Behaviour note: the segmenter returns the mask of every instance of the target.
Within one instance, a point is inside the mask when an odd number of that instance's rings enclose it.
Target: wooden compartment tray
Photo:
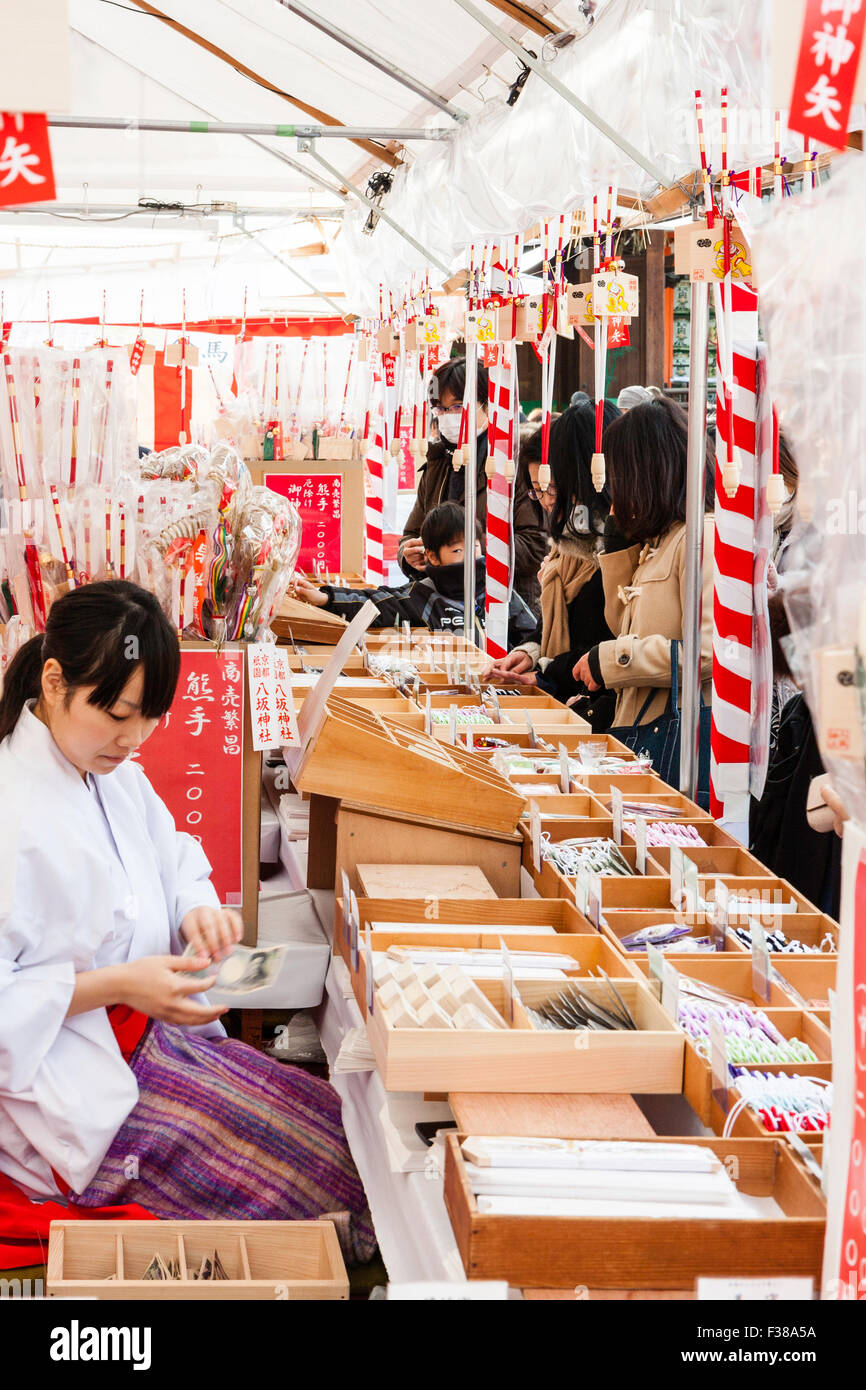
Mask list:
[[[711,928],[704,914],[686,914],[670,908],[633,910],[605,908],[602,920],[601,931],[621,953],[626,960],[646,961],[647,951],[628,952],[620,945],[620,939],[648,926],[676,923],[689,925],[691,937],[702,938],[711,936]],[[702,952],[677,952],[669,951],[664,954],[674,960],[679,970],[686,971],[686,963],[713,957],[718,953]],[[669,880],[664,879],[659,881],[669,884]]]
[[[753,989],[753,975],[751,957],[737,952],[725,951],[712,953],[695,953],[677,959],[676,963],[679,974],[691,978],[737,996],[751,1006],[762,1009],[767,1007],[786,1008],[795,1007],[793,1000],[777,982],[770,980],[770,1001],[763,1000]],[[632,961],[644,976],[649,976],[649,966],[646,952],[629,954],[625,958]]]
[[[769,1019],[786,1038],[796,1037],[812,1048],[819,1060],[815,1063],[801,1062],[782,1064],[737,1064],[747,1071],[771,1071],[775,1074],[800,1075],[828,1080],[832,1080],[831,1041],[828,1029],[811,1014],[797,1009],[768,1007],[764,1011]],[[691,1039],[686,1038],[683,1093],[702,1123],[720,1133],[724,1126],[725,1116],[713,1098],[710,1060],[699,1053]]]
[[[530,877],[537,892],[543,897],[574,899],[575,880],[565,876],[549,861],[542,860],[540,870],[536,872],[533,862],[530,830],[525,815],[520,825],[524,839],[522,863]],[[554,843],[573,838],[613,838],[613,824],[610,819],[598,816],[594,808],[588,816],[571,820],[545,816],[546,804],[542,806],[542,830],[548,833]],[[636,849],[633,843],[626,843],[620,847],[624,857],[634,871],[636,867]],[[658,866],[647,856],[647,875],[662,880]],[[602,885],[617,882],[625,883],[633,880],[612,876],[602,876]],[[644,876],[636,876],[638,882],[644,882]],[[671,895],[668,886],[667,899]]]
[[[690,823],[710,822],[711,818],[696,804],[681,794],[668,788],[664,790],[666,784],[662,783],[663,790],[646,795],[634,792],[631,799],[627,790],[622,791],[624,800],[633,799],[640,801],[644,800],[659,808],[659,814],[653,818],[648,815],[644,817],[648,822],[651,818],[656,820],[673,819]],[[604,806],[606,814],[612,815],[611,795],[609,791],[603,791],[599,789],[595,793]],[[624,811],[623,820],[624,826],[634,822],[634,817]],[[618,784],[624,779],[620,778]]]
[[[375,711],[332,695],[326,704],[322,724],[305,751],[293,779],[296,789],[394,812],[418,815],[446,824],[513,834],[526,802],[514,791],[509,782],[490,766],[457,747],[449,747]]]
[[[836,987],[837,958],[826,953],[822,956],[811,955],[804,959],[794,955],[775,955],[774,961],[777,971],[808,1005],[814,1005],[816,1009],[828,1008],[828,991]]]
[[[519,1287],[617,1289],[680,1289],[692,1287],[699,1277],[808,1276],[820,1284],[826,1209],[819,1189],[785,1143],[770,1140],[658,1139],[657,1143],[672,1142],[709,1147],[724,1163],[743,1195],[773,1198],[784,1215],[739,1219],[616,1217],[511,1217],[479,1213],[459,1147],[464,1135],[451,1133],[446,1136],[445,1202],[468,1279],[501,1279]]]
[[[706,878],[711,876],[730,877],[773,877],[772,872],[745,848],[731,845],[715,845],[707,847],[684,847],[684,857],[697,865],[700,876]],[[670,868],[670,848],[665,846],[648,847],[648,852],[666,874]]]
[[[742,844],[715,822],[707,819],[681,818],[678,824],[693,825],[706,844],[702,847],[727,846],[737,848],[742,848]],[[623,829],[624,835],[633,839],[632,822],[624,821]],[[648,854],[653,855],[659,849],[668,847],[658,847],[648,844]],[[665,821],[649,821],[648,825],[659,824],[665,824]],[[696,845],[695,849],[702,848]]]
[[[51,1222],[46,1284],[48,1295],[105,1299],[234,1300],[287,1298],[291,1300],[348,1300],[349,1282],[332,1221],[145,1221],[79,1220]],[[169,1281],[143,1280],[144,1271],[155,1253],[180,1263],[181,1279]],[[205,1255],[216,1249],[229,1278],[225,1280],[199,1282],[191,1277]]]
[[[595,940],[599,937],[587,919],[578,912],[574,904],[561,899],[550,900],[513,898],[448,900],[377,898],[358,897],[358,908],[362,942],[367,923],[384,930],[387,923],[399,924],[401,934],[414,923],[419,927],[414,940],[435,940],[440,944],[460,945],[468,939],[468,933],[455,932],[449,940],[449,925],[477,925],[479,933],[498,933],[508,939],[526,925],[551,925],[557,934],[586,936]],[[333,949],[348,961],[348,954],[343,899],[337,897]],[[555,938],[549,935],[532,935],[540,950]],[[422,928],[435,926],[435,933]]]
[[[639,1025],[637,1030],[589,1032],[535,1030],[530,1026],[522,1004],[537,1005],[561,988],[559,982],[520,981],[513,1026],[502,1030],[392,1028],[376,1008],[367,1018],[367,1029],[380,1075],[387,1091],[455,1091],[672,1094],[682,1092],[684,1036],[645,987],[633,977],[613,981]],[[502,1016],[506,1017],[506,1000],[501,980],[478,981],[479,987]],[[602,982],[584,982],[581,987],[601,994],[607,991]]]
[[[621,956],[595,930],[575,934],[561,933],[554,937],[541,937],[512,930],[494,928],[476,933],[448,933],[447,923],[442,934],[421,934],[403,929],[396,931],[370,931],[371,951],[386,952],[391,946],[462,947],[469,949],[484,949],[499,952],[503,940],[510,951],[535,951],[562,955],[562,970],[571,972],[570,979],[598,978],[601,969],[611,978],[639,977],[634,966],[625,968]],[[346,944],[341,948],[350,972],[356,1000],[362,1012],[366,1012],[366,968],[364,950],[360,952],[357,972],[352,972],[350,954]],[[518,989],[522,989],[523,981],[517,981]],[[557,982],[561,988],[565,980]]]
[[[728,887],[731,898],[749,899],[749,907],[739,910],[731,903],[728,919],[747,925],[748,918],[753,917],[768,925],[784,927],[785,917],[793,914],[786,908],[782,911],[782,906],[790,902],[796,903],[795,913],[820,915],[819,910],[790,884],[779,877],[760,875],[739,877],[724,875],[699,875],[699,893],[709,904],[715,900],[715,884],[720,881]]]

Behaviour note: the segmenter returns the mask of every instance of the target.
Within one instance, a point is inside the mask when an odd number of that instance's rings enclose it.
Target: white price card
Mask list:
[[[387,1301],[501,1301],[509,1299],[509,1287],[506,1281],[463,1280],[454,1282],[435,1281],[393,1284],[388,1284]]]
[[[710,1016],[709,1028],[712,1093],[724,1114],[729,1112],[729,1098],[728,1083],[729,1079],[726,1038],[723,1025],[717,1013]]]
[[[353,973],[357,973],[359,965],[360,953],[359,937],[360,927],[360,920],[357,899],[354,890],[350,889],[350,935],[349,939],[351,968]]]
[[[248,647],[248,660],[250,712],[253,747],[255,751],[265,751],[274,747],[297,748],[300,743],[297,721],[294,707],[288,650],[273,643],[251,643]]]
[[[370,922],[368,920],[365,924],[365,941],[364,948],[365,954],[366,1000],[368,1013],[372,1015],[374,1008],[375,981],[374,977]]]
[[[636,872],[641,875],[646,875],[647,855],[647,819],[642,816],[638,816],[635,821],[634,828],[634,835],[636,846]]]
[[[814,1296],[814,1280],[807,1277],[765,1277],[751,1278],[745,1277],[731,1278],[699,1277],[697,1281],[697,1301],[812,1301]]]
[[[590,877],[588,899],[587,915],[596,929],[600,930],[602,918],[601,907],[602,888],[600,875],[593,873]]]
[[[680,912],[683,907],[684,854],[681,846],[671,845],[670,850],[670,892],[672,905]]]
[[[692,914],[696,914],[698,910],[699,896],[699,880],[698,867],[694,860],[684,854],[683,867],[682,890],[685,906],[685,912]]]
[[[532,864],[534,872],[538,874],[541,870],[541,855],[540,851],[541,833],[541,819],[540,810],[536,802],[530,801],[530,829]]]
[[[348,946],[350,940],[351,914],[350,885],[348,875],[344,867],[341,872],[342,906],[344,936]]]
[[[570,788],[570,764],[568,751],[564,744],[558,744],[560,776],[560,790],[563,795],[569,794]]]
[[[456,704],[449,705],[449,722],[448,726],[449,738],[449,742],[452,746],[457,744],[457,708]]]
[[[428,689],[426,696],[425,707],[425,734],[430,737],[433,731],[432,718],[432,706],[431,693]]]
[[[758,996],[766,1002],[770,1001],[770,979],[771,965],[765,930],[762,924],[755,919],[749,919],[749,925],[751,936],[752,974],[753,989]]]
[[[611,789],[611,805],[613,825],[613,831],[614,839],[617,845],[622,845],[623,825],[623,799],[621,789],[615,787]]]
[[[669,1015],[674,1023],[677,1023],[680,982],[679,973],[672,961],[665,958],[663,962],[662,979],[662,991],[661,1000],[662,1006]]]
[[[653,988],[657,998],[661,998],[662,991],[665,959],[660,949],[651,943],[647,943],[647,954],[650,983]]]
[[[578,869],[575,879],[574,895],[576,908],[582,915],[586,916],[588,910],[589,892],[589,872],[582,864]]]
[[[508,1022],[513,1025],[515,1016],[515,1004],[519,999],[519,994],[515,981],[512,959],[504,940],[500,936],[499,941],[502,960],[503,988],[505,1015]]]
[[[729,914],[729,908],[730,888],[721,880],[716,880],[715,887],[715,894],[711,918],[711,940],[716,951],[722,951],[726,949]]]

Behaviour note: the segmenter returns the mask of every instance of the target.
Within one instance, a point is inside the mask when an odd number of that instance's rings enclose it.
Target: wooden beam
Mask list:
[[[492,7],[498,10],[509,18],[524,25],[528,29],[544,38],[562,32],[560,26],[550,22],[526,4],[522,3],[518,0],[488,0]]]
[[[196,45],[214,56],[257,84],[283,99],[310,117],[317,123],[325,125],[339,125],[346,124],[342,120],[326,113],[280,88],[201,35],[162,12],[145,0],[131,0],[139,9],[156,18]],[[395,168],[400,162],[396,155],[375,142],[356,138],[353,143],[380,162]]]

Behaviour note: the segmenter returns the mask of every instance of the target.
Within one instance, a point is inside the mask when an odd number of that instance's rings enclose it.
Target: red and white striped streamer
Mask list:
[[[511,594],[512,572],[512,516],[514,479],[516,378],[515,359],[503,343],[496,347],[496,360],[489,365],[488,458],[486,554],[485,643],[487,654],[496,660],[506,655],[508,648],[508,612]]]
[[[729,311],[724,315],[726,286],[716,288],[716,319],[721,331],[723,324],[732,338],[727,345],[719,341],[717,405],[712,729],[711,740],[711,814],[731,827],[733,833],[748,834],[752,708],[754,595],[753,590],[756,490],[757,350],[757,295],[751,290],[734,283]],[[734,496],[729,498],[723,485],[723,468],[729,456],[728,443],[733,443],[733,461],[740,469],[740,483]],[[722,380],[726,360],[733,363],[733,382]]]
[[[385,575],[383,538],[385,446],[383,415],[380,408],[371,425],[371,439],[366,457],[365,540],[365,577],[367,582],[380,585],[384,583]]]

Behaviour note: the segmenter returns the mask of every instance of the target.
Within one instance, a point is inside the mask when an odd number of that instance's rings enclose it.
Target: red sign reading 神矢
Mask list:
[[[811,141],[817,141],[842,150],[847,146],[848,125],[866,22],[866,9],[862,0],[808,0],[788,120],[788,128],[801,133]]]
[[[265,486],[288,499],[298,510],[302,523],[301,546],[296,568],[300,571],[313,574],[324,571],[339,572],[341,568],[342,512],[342,474],[318,474],[308,475],[267,473],[264,478]]]
[[[174,702],[142,749],[138,759],[152,784],[174,817],[176,828],[198,839],[212,867],[212,881],[223,905],[237,907],[242,904],[242,819],[243,797],[244,657],[240,649],[184,649],[181,653],[181,673]]]
[[[55,199],[56,193],[46,115],[41,113],[16,113],[2,112],[0,116],[0,206],[11,206]]]

